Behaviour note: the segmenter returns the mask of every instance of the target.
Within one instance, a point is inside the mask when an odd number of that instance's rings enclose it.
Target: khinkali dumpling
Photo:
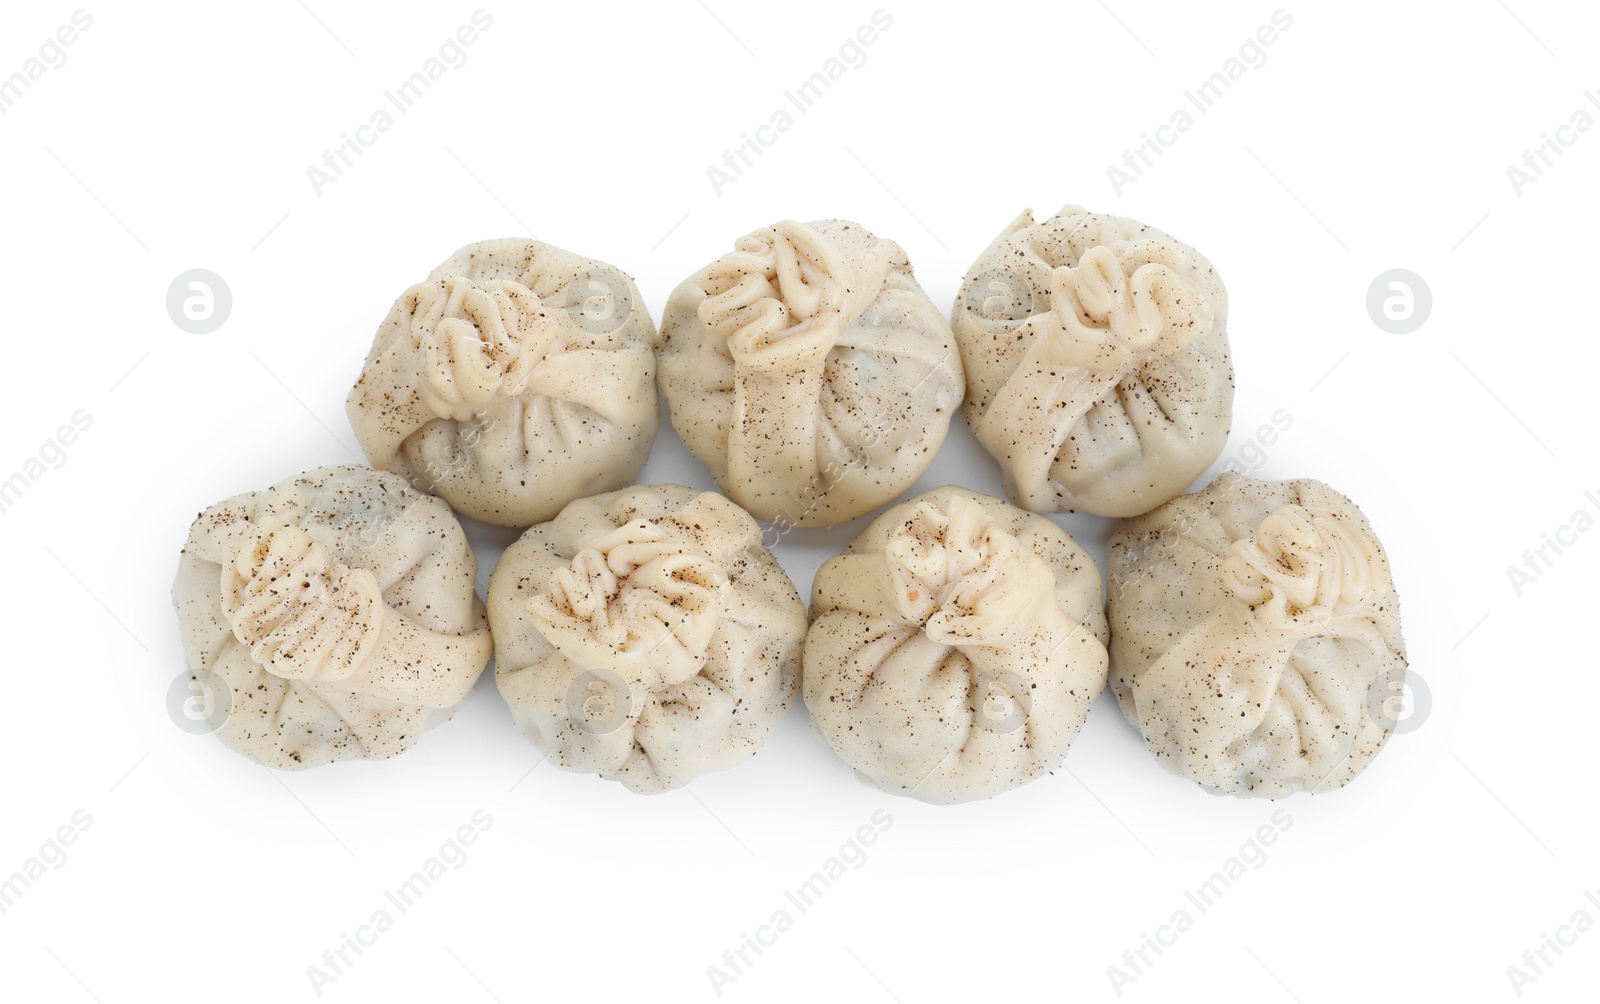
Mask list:
[[[1000,465],[1006,490],[1015,503],[1033,512],[1081,511],[1118,518],[1142,514],[1179,494],[1216,459],[1225,443],[1231,418],[1233,375],[1226,332],[1227,294],[1210,262],[1189,246],[1135,221],[1069,207],[1037,224],[1025,209],[972,264],[952,310],[952,322],[968,377],[966,416],[977,437]]]
[[[533,527],[506,551],[490,580],[489,609],[496,649],[496,681],[523,733],[563,768],[600,773],[638,792],[653,793],[674,788],[703,773],[731,767],[755,754],[795,698],[806,623],[805,608],[788,577],[761,541],[760,527],[748,514],[720,495],[673,485],[639,486],[571,503],[555,520]]]
[[[662,321],[661,384],[681,438],[733,500],[762,519],[785,525],[832,525],[873,510],[909,487],[934,459],[964,389],[961,360],[948,325],[918,284],[903,249],[849,221],[829,220],[806,223],[783,221],[738,239],[736,248],[682,283],[669,299]]]
[[[863,776],[883,789],[942,804],[988,797],[1016,787],[1057,766],[1081,727],[1093,700],[1105,687],[1108,664],[1099,572],[1086,552],[1056,524],[991,497],[949,485],[893,507],[874,520],[843,554],[826,562],[816,579],[804,656],[804,695],[814,730]]]
[[[448,718],[483,670],[493,649],[484,610],[474,593],[475,560],[460,525],[444,503],[414,490],[399,476],[355,466],[322,468],[215,504],[195,518],[182,553],[173,594],[192,681],[227,701],[218,736],[229,745],[266,765],[294,769],[360,757],[383,759],[409,749],[423,732]]]
[[[504,238],[465,246],[401,296],[377,331],[361,375],[347,398],[347,413],[372,466],[404,475],[415,486],[445,499],[458,512],[500,526],[526,526],[550,518],[572,499],[628,484],[644,464],[659,424],[653,348],[656,332],[645,305],[631,279],[616,268],[538,241]]]
[[[1365,768],[1395,727],[1391,698],[1405,678],[1406,662],[1397,597],[1385,554],[1367,519],[1350,500],[1317,480],[1263,482],[1229,473],[1198,494],[1184,495],[1124,527],[1111,543],[1109,617],[1112,630],[1112,685],[1122,709],[1163,765],[1214,793],[1271,798],[1343,787]]]

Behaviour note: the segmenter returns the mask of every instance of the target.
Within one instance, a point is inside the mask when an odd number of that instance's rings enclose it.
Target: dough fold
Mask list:
[[[785,573],[762,543],[758,524],[724,497],[673,485],[636,486],[572,503],[555,519],[531,528],[505,552],[489,584],[489,614],[495,637],[497,684],[522,732],[562,768],[594,772],[644,794],[671,790],[701,774],[733,766],[754,755],[796,697],[806,609]]]
[[[655,375],[655,327],[631,279],[613,267],[535,240],[503,239],[468,245],[403,293],[381,325],[345,406],[353,428],[373,467],[401,474],[415,487],[443,498],[459,513],[499,525],[524,526],[550,518],[573,498],[626,485],[644,465],[659,424]]]
[[[173,593],[191,678],[231,701],[217,734],[226,744],[269,766],[296,769],[352,758],[383,758],[405,751],[464,699],[488,661],[492,647],[485,611],[473,593],[476,562],[459,524],[443,502],[413,490],[399,476],[355,466],[322,468],[218,503],[197,516],[183,550]]]
[[[1055,524],[993,498],[949,485],[892,508],[877,518],[843,554],[825,563],[814,584],[811,625],[805,648],[804,691],[814,730],[866,779],[885,789],[938,804],[993,796],[1029,781],[1059,764],[1107,679],[1106,627],[1100,604],[1099,573],[1086,553]]]
[[[1364,769],[1395,728],[1389,699],[1404,679],[1406,664],[1397,597],[1383,549],[1366,518],[1349,500],[1316,480],[1268,483],[1226,474],[1198,495],[1185,495],[1124,528],[1111,543],[1112,685],[1123,711],[1164,766],[1215,793],[1276,798],[1298,791],[1320,792],[1344,786]]]
[[[971,267],[953,308],[953,326],[969,381],[965,410],[974,433],[1001,466],[1006,491],[1019,506],[1038,513],[1077,510],[1118,517],[1140,515],[1178,494],[1220,455],[1231,419],[1232,371],[1226,334],[1226,292],[1210,263],[1190,247],[1141,223],[1069,207],[1037,224],[1028,210],[1011,223]]]
[[[831,525],[872,510],[906,489],[933,460],[963,393],[964,377],[950,328],[917,283],[903,249],[847,221],[829,220],[807,223],[783,221],[740,238],[732,251],[683,282],[670,297],[662,322],[661,380],[678,434],[733,500],[761,518],[783,525]]]

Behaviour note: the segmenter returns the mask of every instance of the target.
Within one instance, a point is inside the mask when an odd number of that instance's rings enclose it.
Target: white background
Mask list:
[[[0,520],[8,643],[0,877],[23,865],[79,809],[93,819],[66,856],[0,916],[0,966],[8,999],[312,1001],[308,972],[479,808],[494,822],[453,870],[323,993],[327,1000],[717,999],[706,975],[880,808],[893,827],[722,996],[731,1000],[1118,999],[1107,974],[1281,808],[1293,824],[1246,875],[1129,986],[1126,1000],[1516,1000],[1506,969],[1568,922],[1600,880],[1591,819],[1595,664],[1589,637],[1600,534],[1586,534],[1518,597],[1506,570],[1600,499],[1593,437],[1598,128],[1518,194],[1506,170],[1590,103],[1596,12],[1534,1],[1289,6],[1293,27],[1139,179],[1118,192],[1106,175],[1272,16],[1275,4],[981,3],[954,14],[889,5],[892,27],[743,176],[717,194],[706,174],[868,20],[875,3],[738,6],[729,0],[487,7],[494,26],[335,183],[316,192],[306,174],[470,17],[476,4],[269,2],[88,7],[94,25],[1,116],[0,272],[7,285],[0,479],[23,467],[79,408],[94,423]],[[1431,692],[1431,710],[1347,790],[1273,803],[1216,799],[1161,770],[1104,696],[1061,771],[989,802],[935,808],[861,786],[794,711],[754,761],[659,798],[539,765],[486,675],[456,715],[400,759],[277,775],[173,724],[165,702],[183,660],[167,590],[193,513],[222,498],[356,455],[341,402],[393,297],[463,243],[528,233],[630,271],[657,319],[670,287],[750,230],[782,218],[849,217],[903,244],[934,301],[947,308],[968,264],[1024,205],[1046,216],[1068,201],[1149,221],[1215,261],[1230,289],[1238,390],[1231,456],[1280,408],[1294,419],[1258,474],[1320,477],[1354,497],[1382,533],[1398,578],[1413,669]],[[1380,331],[1365,308],[1373,277],[1396,266],[1416,271],[1432,288],[1432,316],[1410,335]],[[175,275],[199,266],[231,286],[232,316],[207,336],[178,330],[163,299]],[[0,76],[20,69],[76,8],[36,2],[0,14]],[[960,420],[915,492],[953,481],[995,493],[998,473]],[[1523,996],[1572,1001],[1600,978],[1600,933],[1585,932]],[[778,553],[804,594],[818,565],[860,530],[861,522],[786,536]],[[713,486],[665,424],[643,478]],[[1060,521],[1100,558],[1113,521],[1071,515]],[[474,526],[482,583],[511,532]]]

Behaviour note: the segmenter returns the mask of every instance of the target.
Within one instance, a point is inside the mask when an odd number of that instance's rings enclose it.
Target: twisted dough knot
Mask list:
[[[879,244],[865,260],[851,260],[832,239],[805,224],[787,220],[738,239],[735,250],[708,266],[700,284],[708,296],[697,309],[701,323],[726,339],[735,362],[758,371],[820,365],[846,324],[876,297],[889,268],[888,255]]]
[[[543,637],[565,656],[584,668],[608,668],[650,691],[689,680],[701,670],[729,588],[727,575],[707,554],[685,542],[672,539],[666,530],[648,520],[637,520],[592,540],[573,557],[569,566],[555,569],[544,592],[533,595],[527,602],[528,614]]]
[[[425,406],[441,418],[465,421],[477,414],[498,394],[520,395],[534,369],[552,347],[558,329],[557,320],[532,290],[515,281],[497,280],[481,288],[462,276],[453,276],[416,286],[410,291],[415,301],[412,324],[420,339],[424,377],[420,389]]]
[[[1224,588],[1250,608],[1257,623],[1269,629],[1288,632],[1323,631],[1334,617],[1357,613],[1372,596],[1379,573],[1379,560],[1373,544],[1352,525],[1329,510],[1290,504],[1277,509],[1262,522],[1252,538],[1235,542],[1222,566]]]
[[[1114,241],[1110,246],[1096,245],[1082,255],[1077,266],[1061,266],[1052,272],[1050,340],[1063,362],[1097,372],[1128,372],[1145,360],[1168,355],[1211,332],[1215,311],[1189,273],[1197,264],[1197,254],[1172,240],[1154,238],[1136,241]]]
[[[348,567],[331,559],[326,548],[297,526],[269,530],[255,529],[221,571],[221,606],[237,640],[250,647],[253,660],[278,677],[341,680],[351,677],[379,642],[384,613],[381,590],[371,570]]]
[[[1042,586],[1053,592],[1054,576],[1035,553],[1022,547],[1017,538],[1003,529],[982,505],[966,498],[955,498],[942,510],[926,502],[919,503],[910,518],[890,535],[884,551],[887,590],[896,608],[908,620],[922,624],[929,638],[950,645],[980,644],[997,639],[1019,615],[1026,616],[1035,597],[1028,594]]]

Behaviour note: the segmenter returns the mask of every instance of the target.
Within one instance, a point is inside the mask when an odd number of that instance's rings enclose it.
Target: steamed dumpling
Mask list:
[[[966,416],[977,437],[1001,466],[1006,491],[1015,503],[1033,512],[1081,511],[1115,517],[1139,516],[1179,494],[1216,459],[1225,444],[1231,418],[1233,375],[1226,332],[1227,294],[1211,263],[1189,246],[1135,221],[1069,207],[1037,224],[1026,209],[971,266],[953,308],[952,322],[968,378]]]
[[[627,485],[644,465],[659,424],[653,348],[656,331],[633,280],[615,268],[538,241],[502,238],[463,247],[399,298],[378,330],[360,376],[347,399],[347,413],[372,466],[402,474],[416,487],[445,499],[459,513],[503,526],[527,526],[550,518],[572,499]]]
[[[1111,681],[1123,711],[1164,766],[1214,793],[1275,798],[1299,791],[1328,791],[1354,780],[1383,746],[1395,724],[1390,698],[1404,679],[1406,663],[1397,596],[1384,551],[1365,516],[1350,500],[1317,480],[1264,482],[1230,474],[1123,527],[1110,548]]]
[[[962,396],[965,377],[948,324],[917,283],[904,250],[850,221],[829,220],[806,223],[784,221],[738,239],[736,249],[684,281],[670,297],[662,321],[661,382],[677,433],[730,497],[758,517],[783,525],[833,525],[873,510],[909,487],[934,459]]]
[[[994,498],[949,485],[894,507],[876,518],[843,554],[828,561],[817,575],[804,657],[804,694],[814,730],[863,776],[883,789],[940,804],[993,796],[1029,781],[1059,764],[1107,680],[1106,624],[1101,605],[1100,574],[1087,553],[1056,524]]]
[[[795,698],[806,622],[805,609],[790,580],[761,541],[759,526],[749,515],[720,495],[672,485],[638,486],[572,503],[554,520],[531,528],[505,552],[490,581],[489,608],[495,641],[497,683],[523,733],[561,767],[598,773],[644,794],[670,790],[703,773],[730,767],[754,755]]]
[[[483,671],[493,648],[484,610],[474,593],[475,559],[459,524],[443,502],[414,490],[399,476],[352,465],[320,469],[223,501],[199,514],[189,532],[172,592],[192,680],[231,700],[217,734],[226,744],[267,765],[295,769],[347,759],[392,757],[413,745],[422,732],[447,719]]]

